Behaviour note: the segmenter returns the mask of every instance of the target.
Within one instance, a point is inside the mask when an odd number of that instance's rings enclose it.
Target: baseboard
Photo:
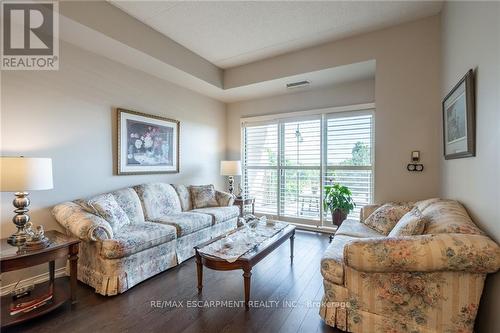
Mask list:
[[[49,272],[43,274],[37,275],[20,281],[16,287],[16,282],[0,287],[0,296],[4,296],[8,294],[13,291],[14,287],[17,289],[23,287],[31,285],[45,282],[49,280]],[[55,278],[66,276],[65,267],[62,267],[55,270]]]

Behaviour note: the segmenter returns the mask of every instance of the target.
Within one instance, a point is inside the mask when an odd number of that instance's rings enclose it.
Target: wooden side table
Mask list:
[[[32,299],[44,295],[51,289],[53,293],[52,299],[47,303],[26,313],[19,313],[14,315],[10,315],[10,308],[12,301],[12,295],[7,295],[1,298],[1,327],[11,326],[42,315],[55,309],[69,301],[76,303],[77,269],[77,265],[79,245],[80,241],[78,239],[67,236],[55,230],[45,232],[45,236],[50,240],[50,245],[46,248],[29,252],[12,246],[7,243],[7,239],[0,239],[0,264],[2,273],[21,269],[45,263],[48,263],[49,271],[49,281],[47,282],[35,285],[35,289],[31,291],[30,296],[21,298],[16,302],[26,302]],[[55,278],[55,260],[63,258],[68,259],[70,263],[70,277],[65,277]]]
[[[245,206],[250,205],[252,206],[252,214],[256,213],[255,212],[255,198],[236,198],[234,201],[234,205],[235,205],[239,206],[240,212],[240,217],[243,217],[244,213],[244,210]]]

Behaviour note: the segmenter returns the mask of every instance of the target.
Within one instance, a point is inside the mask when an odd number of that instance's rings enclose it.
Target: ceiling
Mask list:
[[[300,92],[325,88],[357,81],[375,79],[376,64],[375,60],[366,61],[340,66],[300,74],[267,81],[260,82],[240,87],[224,90],[220,99],[226,102],[234,102],[238,101]],[[304,80],[310,81],[309,85],[303,87],[291,89],[286,89],[286,84]]]
[[[371,1],[365,2],[343,1],[292,1],[282,2],[266,1],[262,2],[246,1],[225,2],[221,1],[212,2],[196,1],[115,1],[110,2],[127,13],[221,68],[229,68],[331,41],[366,32],[437,14],[441,9],[442,1]]]

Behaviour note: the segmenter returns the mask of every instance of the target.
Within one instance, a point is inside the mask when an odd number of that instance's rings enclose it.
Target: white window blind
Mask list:
[[[320,200],[321,186],[320,181],[321,159],[321,119],[313,119],[315,120],[294,121],[281,124],[281,162],[279,167],[280,173],[280,216],[295,218],[320,220]]]
[[[242,133],[243,186],[246,194],[256,199],[255,208],[256,213],[264,214],[270,217],[300,223],[318,225],[331,225],[330,213],[323,212],[322,205],[325,185],[339,183],[350,188],[357,207],[350,217],[357,219],[361,207],[372,202],[373,195],[373,115],[371,111],[358,112],[324,113],[304,118],[279,119],[271,122],[244,122]]]
[[[278,124],[264,124],[266,125],[250,126],[244,128],[243,154],[244,176],[244,190],[247,195],[256,199],[255,204],[255,210],[260,213],[272,215],[278,215],[278,168]]]
[[[329,114],[326,126],[326,155],[327,163],[324,182],[327,186],[336,182],[348,187],[351,191],[356,207],[349,217],[358,219],[360,208],[372,202],[372,198],[373,159],[372,153],[373,149],[373,114],[367,114],[353,115],[345,114]],[[331,216],[327,217],[331,220]]]

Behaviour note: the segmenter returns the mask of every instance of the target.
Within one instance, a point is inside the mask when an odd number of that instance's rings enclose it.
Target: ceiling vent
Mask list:
[[[300,81],[286,84],[287,89],[291,89],[304,87],[310,85],[311,82],[307,80],[302,80],[304,81]]]

